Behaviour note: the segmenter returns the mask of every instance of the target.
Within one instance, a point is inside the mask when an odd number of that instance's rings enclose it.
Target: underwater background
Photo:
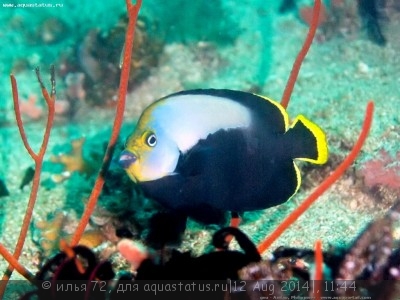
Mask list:
[[[33,1],[3,1],[0,10],[0,181],[0,240],[11,252],[14,248],[29,197],[33,163],[22,143],[15,120],[9,75],[13,73],[17,79],[23,118],[29,141],[36,151],[42,141],[46,111],[34,70],[39,65],[45,86],[50,87],[48,67],[53,64],[56,69],[57,95],[56,120],[51,134],[29,237],[26,241],[20,262],[35,274],[42,261],[56,252],[60,237],[67,239],[73,232],[97,174],[111,130],[119,79],[119,67],[126,23],[126,9],[124,1],[105,1],[100,4],[69,0],[51,1],[52,7],[15,7]],[[257,244],[272,230],[320,183],[332,172],[350,150],[360,132],[367,102],[374,99],[376,109],[371,132],[355,163],[272,247],[284,246],[313,248],[315,240],[322,239],[323,247],[348,245],[371,220],[384,214],[400,195],[400,7],[396,0],[374,1],[376,10],[366,10],[361,1],[325,1],[318,31],[300,72],[288,110],[291,119],[302,113],[321,126],[327,135],[330,154],[328,164],[321,166],[302,165],[303,182],[299,192],[285,204],[262,211],[245,214],[241,228]],[[136,33],[129,90],[120,140],[114,155],[116,160],[143,109],[156,99],[177,91],[196,88],[226,88],[254,92],[280,101],[295,58],[307,34],[312,1],[221,0],[192,2],[181,0],[163,1],[143,0]],[[84,241],[104,257],[112,259],[116,267],[122,269],[128,266],[115,249],[116,241],[115,228],[129,229],[138,240],[146,233],[146,222],[154,209],[152,202],[142,196],[116,164],[111,163],[113,172]],[[180,248],[198,253],[206,251],[216,226],[206,226],[190,221]],[[0,259],[0,271],[5,272],[8,263]],[[15,271],[11,279],[22,279]]]

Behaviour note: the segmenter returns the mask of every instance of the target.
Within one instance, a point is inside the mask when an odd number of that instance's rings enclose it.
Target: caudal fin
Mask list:
[[[325,134],[319,126],[312,122],[302,115],[297,116],[292,125],[285,134],[285,145],[291,149],[292,158],[306,161],[317,164],[325,164],[328,158],[328,149]]]

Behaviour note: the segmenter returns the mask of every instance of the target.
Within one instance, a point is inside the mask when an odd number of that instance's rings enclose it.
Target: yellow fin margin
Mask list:
[[[325,134],[320,127],[302,115],[298,115],[291,126],[292,129],[296,124],[296,123],[300,121],[301,122],[309,129],[311,133],[315,136],[317,144],[317,151],[318,155],[317,159],[303,158],[295,158],[304,161],[310,162],[316,164],[323,164],[327,162],[328,158],[328,148]]]
[[[283,106],[280,103],[269,98],[261,95],[255,94],[253,94],[264,99],[265,100],[269,101],[272,104],[278,108],[282,115],[284,120],[285,132],[288,130],[289,126],[289,117],[287,112]]]
[[[295,190],[293,194],[291,195],[289,199],[295,195],[298,191],[301,185],[302,180],[301,177],[301,173],[299,168],[293,160],[293,164],[295,169],[297,181],[297,185]]]

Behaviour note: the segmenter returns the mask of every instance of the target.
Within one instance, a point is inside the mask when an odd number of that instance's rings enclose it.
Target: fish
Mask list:
[[[263,96],[247,92],[225,89],[196,89],[173,93],[150,104],[142,113],[132,134],[128,136],[125,146],[119,157],[119,163],[130,178],[140,186],[146,196],[158,202],[167,210],[179,213],[206,224],[217,224],[229,212],[241,214],[248,211],[261,210],[281,204],[288,200],[299,190],[301,183],[301,174],[296,160],[322,165],[327,162],[328,150],[326,136],[322,129],[303,115],[298,115],[290,124],[288,113],[278,102]]]
[[[23,178],[19,187],[21,190],[32,181],[34,176],[35,170],[34,168],[30,166],[25,171]]]

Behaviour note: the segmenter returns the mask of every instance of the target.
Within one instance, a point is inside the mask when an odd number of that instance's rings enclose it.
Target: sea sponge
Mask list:
[[[396,153],[395,157],[388,154],[388,152],[381,150],[378,158],[367,162],[363,165],[360,171],[364,181],[365,186],[371,188],[382,185],[392,189],[400,189],[400,152]]]

